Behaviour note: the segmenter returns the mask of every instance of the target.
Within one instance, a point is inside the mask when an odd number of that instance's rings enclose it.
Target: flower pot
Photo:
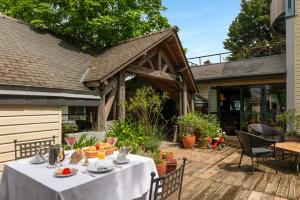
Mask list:
[[[195,135],[186,135],[188,136],[183,136],[182,139],[183,144],[184,148],[193,148],[193,147],[195,143]]]
[[[208,148],[208,146],[210,143],[209,139],[205,138],[207,139],[199,139],[199,143],[197,144],[199,144],[199,148]]]
[[[164,162],[160,164],[156,164],[156,168],[159,176],[160,177],[164,176],[166,174],[167,166],[165,160]]]

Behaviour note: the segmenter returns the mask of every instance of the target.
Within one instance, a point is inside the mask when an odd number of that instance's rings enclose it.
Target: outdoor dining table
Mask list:
[[[289,141],[285,142],[282,142],[276,143],[276,148],[277,150],[281,150],[287,152],[289,152],[295,155],[295,159],[297,171],[298,175],[299,173],[299,167],[300,151],[300,143],[298,142],[294,142]]]
[[[86,167],[82,165],[82,162],[75,165],[69,165],[69,167],[73,167],[78,169],[78,173],[72,176],[59,178],[54,176],[55,170],[47,168],[47,164],[30,164],[28,159],[19,160],[6,163],[4,167],[2,179],[0,187],[0,200],[98,200],[129,200],[139,198],[144,195],[149,191],[150,187],[151,178],[150,174],[152,171],[157,172],[153,159],[131,154],[128,157],[130,161],[128,164],[120,165],[110,172],[95,174],[92,176],[86,172]]]

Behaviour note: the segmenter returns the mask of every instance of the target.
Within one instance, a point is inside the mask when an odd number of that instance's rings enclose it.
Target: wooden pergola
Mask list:
[[[176,29],[170,28],[158,33],[151,34],[143,37],[128,41],[112,48],[108,52],[103,53],[92,62],[88,74],[97,73],[101,74],[99,68],[101,68],[100,63],[96,61],[104,57],[107,58],[109,54],[113,54],[118,52],[122,55],[122,48],[128,55],[128,51],[136,51],[135,45],[145,45],[145,48],[139,49],[127,58],[125,63],[121,62],[122,64],[116,67],[100,79],[86,81],[85,84],[89,87],[97,89],[101,98],[98,110],[98,131],[104,131],[106,122],[110,119],[115,120],[125,116],[125,107],[121,105],[125,100],[125,77],[134,75],[153,87],[162,91],[166,91],[170,98],[177,102],[180,116],[188,113],[194,111],[194,94],[198,91],[179,40]],[[118,48],[117,52],[113,48]]]

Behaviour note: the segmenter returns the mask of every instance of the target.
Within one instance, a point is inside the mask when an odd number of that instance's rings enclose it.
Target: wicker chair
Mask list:
[[[250,124],[248,127],[248,132],[257,135],[261,135],[265,138],[274,139],[276,139],[280,141],[282,140],[282,132],[270,126],[263,124]]]
[[[258,158],[261,157],[274,157],[276,174],[277,172],[277,158],[278,152],[275,151],[275,146],[277,141],[275,140],[266,139],[246,132],[240,131],[236,131],[236,134],[240,143],[242,150],[239,164],[239,168],[240,168],[243,156],[245,155],[251,157],[252,167],[252,171],[254,174],[254,163],[253,158],[256,157],[257,165],[259,164],[258,162]],[[271,148],[267,148],[271,146],[274,146]]]
[[[180,200],[184,171],[185,166],[187,158],[183,158],[183,162],[181,166],[175,170],[164,176],[163,177],[155,178],[155,172],[151,172],[151,182],[149,196],[149,200],[164,200],[171,196],[174,192],[179,191],[178,198],[178,200]]]
[[[36,155],[41,146],[42,146],[46,149],[43,150],[46,150],[50,148],[50,146],[55,145],[55,136],[52,136],[52,139],[45,140],[41,140],[26,142],[19,142],[16,140],[14,140],[15,146],[15,160],[31,157]]]

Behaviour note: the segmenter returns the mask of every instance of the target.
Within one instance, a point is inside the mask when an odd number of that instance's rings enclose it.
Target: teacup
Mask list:
[[[126,154],[118,154],[117,157],[117,162],[125,162],[127,159]]]

